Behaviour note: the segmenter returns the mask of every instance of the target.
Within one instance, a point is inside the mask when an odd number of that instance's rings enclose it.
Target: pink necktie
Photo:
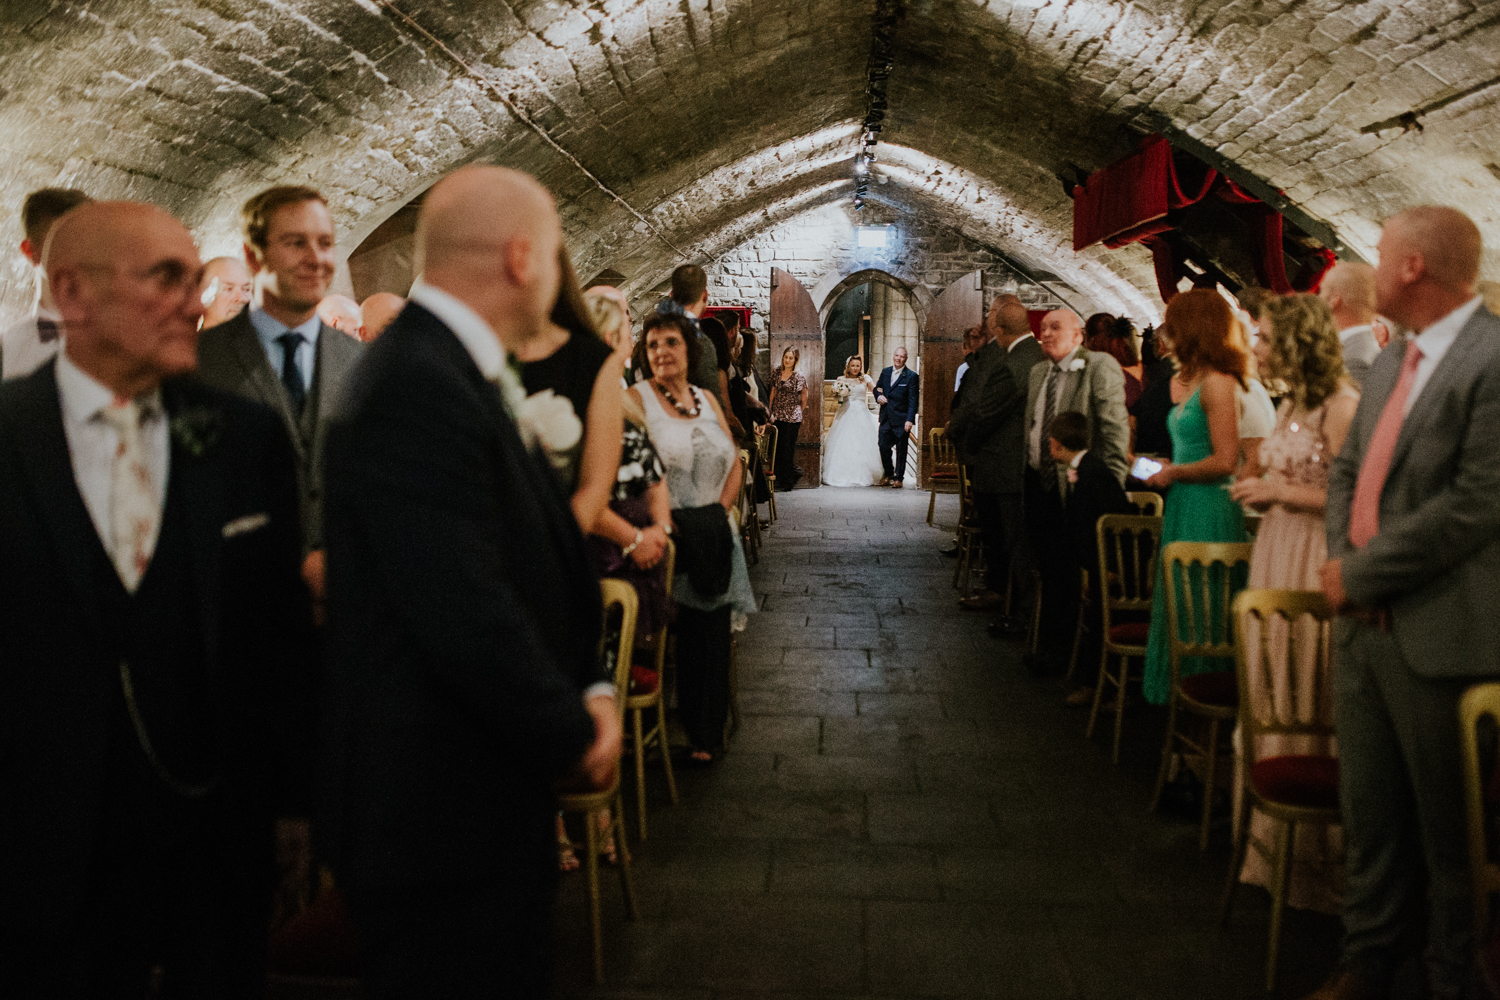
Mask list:
[[[1415,342],[1408,342],[1407,348],[1399,378],[1383,410],[1369,443],[1357,479],[1352,503],[1349,536],[1355,548],[1363,548],[1378,532],[1379,504],[1405,414],[1405,405],[1415,381],[1418,365],[1423,356]]]

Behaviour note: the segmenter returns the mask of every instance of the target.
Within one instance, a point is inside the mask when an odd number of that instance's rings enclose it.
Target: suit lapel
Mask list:
[[[222,454],[215,448],[195,457],[180,446],[173,435],[170,441],[167,505],[181,504],[188,531],[191,561],[199,614],[210,663],[215,661],[214,651],[218,649],[219,613],[219,570],[225,503],[225,477],[222,472]],[[177,387],[164,386],[163,398],[169,420],[194,405]]]
[[[1459,370],[1465,358],[1472,355],[1471,343],[1482,336],[1480,314],[1476,312],[1456,337],[1421,391],[1401,425],[1387,476],[1387,482],[1409,451],[1415,439],[1437,417],[1444,398],[1459,376]],[[1409,342],[1405,350],[1412,349]]]
[[[341,332],[323,324],[319,335],[315,375],[318,382],[317,426],[323,426],[331,419],[345,375],[359,354],[359,344]]]
[[[35,495],[36,507],[56,550],[60,567],[79,597],[79,617],[92,631],[99,631],[93,583],[93,558],[106,553],[74,479],[70,452],[63,425],[54,362],[47,363],[37,375],[27,380],[29,390],[19,408],[24,412],[11,431],[11,439],[22,460]]]
[[[299,462],[304,460],[304,444],[298,423],[291,411],[285,392],[271,367],[261,343],[249,318],[249,307],[239,314],[243,319],[231,333],[230,340],[236,356],[243,368],[247,379],[254,386],[257,398],[280,416],[291,440]]]

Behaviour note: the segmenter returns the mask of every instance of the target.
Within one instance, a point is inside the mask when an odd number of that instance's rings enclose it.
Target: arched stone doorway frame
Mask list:
[[[928,309],[934,300],[933,293],[914,275],[900,273],[881,268],[862,268],[845,274],[837,270],[831,271],[809,289],[810,298],[818,305],[820,323],[825,325],[833,305],[844,292],[867,282],[884,284],[901,292],[905,295],[917,318],[919,337],[925,329]]]

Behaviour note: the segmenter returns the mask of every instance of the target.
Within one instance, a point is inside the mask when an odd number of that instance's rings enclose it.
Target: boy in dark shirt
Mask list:
[[[1065,411],[1055,415],[1047,429],[1051,457],[1066,474],[1064,509],[1070,553],[1079,567],[1089,573],[1089,614],[1079,652],[1079,661],[1086,671],[1099,660],[1102,636],[1102,611],[1096,526],[1100,516],[1116,513],[1133,514],[1138,511],[1127,497],[1122,486],[1101,458],[1089,450],[1089,422],[1084,413]],[[1082,703],[1087,699],[1070,695],[1070,703]]]

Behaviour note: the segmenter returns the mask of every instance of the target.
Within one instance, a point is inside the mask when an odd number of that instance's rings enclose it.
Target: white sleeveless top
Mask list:
[[[696,418],[684,419],[668,414],[652,384],[644,382],[639,386],[651,439],[666,471],[666,479],[673,508],[699,507],[719,502],[725,484],[737,460],[737,449],[720,426],[716,415],[697,386],[689,386],[699,411]]]

